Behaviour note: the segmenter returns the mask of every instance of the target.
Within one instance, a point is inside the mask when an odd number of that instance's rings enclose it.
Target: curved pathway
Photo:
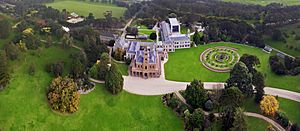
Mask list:
[[[260,114],[249,112],[245,112],[243,113],[247,116],[253,117],[264,120],[265,121],[273,125],[273,128],[274,126],[277,130],[281,131],[285,131],[285,130],[282,126],[271,119],[267,117]],[[193,108],[188,104],[186,102],[186,101],[182,95],[177,91],[175,93],[179,100],[183,102],[186,105],[191,108]],[[215,116],[218,117],[220,116],[219,113],[214,113]],[[210,113],[205,111],[204,110],[204,114],[207,115]]]

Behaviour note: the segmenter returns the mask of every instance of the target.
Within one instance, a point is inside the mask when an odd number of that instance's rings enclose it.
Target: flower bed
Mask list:
[[[202,61],[203,66],[212,71],[217,72],[229,72],[233,67],[239,60],[240,57],[238,53],[237,54],[237,49],[224,46],[220,46],[218,47],[210,48],[205,50],[201,55],[200,58],[201,63]]]

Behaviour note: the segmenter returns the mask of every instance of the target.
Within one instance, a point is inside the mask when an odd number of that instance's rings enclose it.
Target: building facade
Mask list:
[[[163,21],[159,23],[160,29],[159,29],[162,42],[162,47],[168,52],[175,52],[175,49],[190,48],[191,46],[189,32],[188,30],[187,34],[181,34],[181,29],[180,24],[176,18],[169,18],[168,21],[170,22]]]
[[[147,42],[142,42],[144,43],[138,42],[131,42],[129,45],[126,55],[126,57],[127,57],[132,59],[131,63],[129,67],[129,74],[132,76],[141,77],[146,79],[149,78],[155,78],[160,77],[161,73],[161,56],[157,48],[155,43]]]

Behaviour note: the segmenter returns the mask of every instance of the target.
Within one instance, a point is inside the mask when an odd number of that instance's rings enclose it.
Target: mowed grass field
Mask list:
[[[300,103],[292,100],[281,98],[280,97],[278,98],[279,104],[279,110],[285,113],[287,113],[286,114],[291,122],[294,123],[300,123],[300,112],[298,111],[300,108]],[[247,98],[244,102],[242,107],[243,107],[245,111],[250,112],[252,112],[262,114],[260,109],[259,104],[258,104],[254,102],[254,97],[252,98]]]
[[[244,54],[250,54],[258,56],[262,65],[257,69],[262,72],[266,75],[266,85],[269,86],[293,91],[300,92],[300,84],[299,86],[300,77],[296,76],[279,76],[272,72],[269,66],[268,60],[270,55],[262,51],[262,49],[236,44],[221,42],[218,43],[214,43],[200,46],[188,49],[179,49],[173,53],[169,53],[169,59],[165,66],[165,71],[166,79],[170,80],[179,81],[189,82],[194,79],[198,79],[204,82],[225,82],[229,77],[229,73],[219,73],[211,71],[204,67],[200,61],[200,55],[205,49],[218,46],[227,46],[232,47],[238,49],[238,53],[242,56]]]
[[[9,63],[13,72],[11,82],[7,88],[0,92],[0,130],[8,131],[23,130],[106,130],[138,130],[183,130],[183,121],[174,114],[173,111],[163,105],[160,96],[152,96],[154,97],[132,95],[124,91],[118,95],[112,95],[106,91],[102,85],[97,85],[95,90],[89,94],[85,95],[81,95],[79,110],[73,114],[64,115],[52,112],[47,102],[46,95],[46,90],[52,79],[52,77],[45,70],[46,63],[53,61],[62,60],[66,62],[65,74],[69,73],[70,63],[69,54],[79,51],[76,49],[63,49],[58,46],[53,46],[47,49],[43,48],[41,52],[29,51],[21,55],[22,57],[18,60]],[[36,72],[35,76],[30,76],[28,73],[28,68],[29,64],[34,62],[36,65]]]
[[[256,4],[265,6],[271,3],[281,3],[285,5],[300,5],[300,1],[298,0],[224,0],[222,1],[231,2],[236,2],[244,4]]]
[[[295,56],[299,56],[300,58],[300,40],[295,40],[296,34],[300,34],[300,22],[298,23],[297,23],[289,25],[279,28],[283,34],[285,34],[288,36],[283,35],[286,41],[286,43],[282,41],[275,41],[269,36],[264,36],[265,43],[288,54]]]
[[[110,4],[106,4],[97,2],[93,2],[75,1],[70,0],[64,1],[58,0],[54,2],[46,4],[48,6],[50,6],[61,11],[61,10],[65,9],[69,12],[74,12],[80,15],[84,16],[88,16],[89,13],[93,13],[93,15],[97,18],[104,18],[103,13],[107,11],[112,11],[113,17],[117,17],[118,18],[122,16],[126,10],[126,8],[122,7],[117,7],[116,5]]]

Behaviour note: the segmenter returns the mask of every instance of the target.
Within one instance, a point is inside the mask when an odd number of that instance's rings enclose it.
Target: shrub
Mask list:
[[[260,108],[263,113],[269,115],[273,116],[275,114],[279,107],[279,103],[278,102],[274,96],[266,95],[265,95],[260,103]]]
[[[183,114],[184,112],[185,111],[189,108],[184,104],[180,104],[179,109],[178,107],[177,111],[179,114]]]
[[[300,40],[300,34],[298,34],[295,36],[295,40]]]
[[[210,111],[213,110],[213,106],[214,108],[213,103],[211,100],[207,100],[205,103],[205,109],[206,111]]]
[[[292,124],[292,125],[290,129],[290,131],[300,131],[300,128],[297,123],[296,123]]]
[[[18,57],[20,53],[20,51],[18,47],[14,44],[8,43],[10,44],[5,44],[3,48],[5,50],[7,57],[11,60],[16,60]]]
[[[173,97],[168,101],[168,106],[173,109],[177,108],[179,106],[180,102],[179,100]]]
[[[50,73],[56,77],[61,76],[63,74],[64,66],[64,62],[62,61],[57,61],[59,62],[51,63],[46,64],[46,70],[49,74]]]
[[[284,113],[280,111],[276,111],[275,118],[278,123],[282,126],[286,128],[286,126],[287,128],[289,124],[289,120],[285,113]]]
[[[300,66],[295,68],[291,71],[292,75],[299,75],[300,73]]]
[[[89,76],[93,78],[97,79],[98,75],[97,77],[98,70],[97,69],[97,64],[95,64],[90,68],[89,72]]]
[[[213,123],[216,119],[216,115],[215,117],[214,113],[209,113],[208,118],[209,121]]]
[[[36,71],[36,67],[34,63],[31,63],[29,66],[28,71],[29,75],[33,75],[32,76],[34,75]]]
[[[76,84],[73,79],[67,77],[63,78],[61,77],[57,77],[59,78],[55,78],[51,83],[49,87],[49,90],[47,94],[47,98],[52,109],[63,113],[72,113],[77,111],[78,109],[80,97],[79,91],[78,93]]]
[[[273,129],[275,128],[271,125],[269,125],[266,130],[267,131],[276,131],[276,129]]]
[[[123,78],[121,73],[117,67],[117,65],[113,63],[110,68],[110,69],[107,73],[105,77],[105,88],[113,94],[117,94],[121,92],[123,90],[124,78]]]

